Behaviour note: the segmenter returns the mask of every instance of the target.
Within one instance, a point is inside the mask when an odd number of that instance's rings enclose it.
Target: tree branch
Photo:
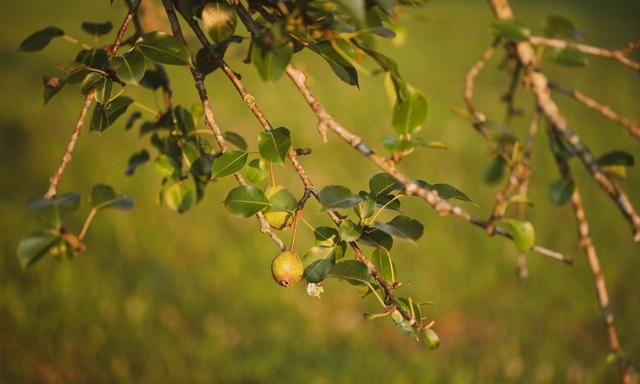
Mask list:
[[[211,107],[204,84],[204,76],[191,64],[190,68],[195,84],[197,91],[205,112],[205,121],[207,125],[212,131],[222,153],[226,152],[228,148],[221,129],[218,125]],[[169,20],[174,36],[187,45],[174,9],[170,0],[163,0],[163,4]],[[260,231],[269,236],[281,251],[287,250],[284,242],[273,232],[269,224],[266,220],[262,212],[258,212],[256,216],[260,224]],[[239,185],[248,185],[242,176],[238,172],[234,175]]]
[[[313,94],[306,84],[306,75],[289,64],[287,68],[287,73],[307,102],[318,119],[322,122],[338,136],[371,161],[379,168],[393,177],[403,186],[407,194],[418,196],[424,200],[435,209],[438,214],[443,215],[452,214],[476,226],[486,229],[489,223],[470,215],[467,211],[440,198],[437,193],[421,187],[414,181],[399,171],[391,161],[377,154],[364,143],[361,138],[355,135],[337,122],[324,108]],[[531,249],[535,252],[570,265],[574,262],[561,254],[536,245]],[[509,239],[513,239],[512,235],[501,227],[496,227],[494,233]]]
[[[465,84],[463,96],[468,110],[474,118],[473,126],[485,139],[490,140],[490,137],[484,126],[487,119],[485,115],[476,109],[473,103],[473,96],[475,80],[478,75],[483,68],[496,51],[499,40],[495,39],[491,46],[483,53],[481,57],[471,68],[466,75],[464,84]]]
[[[608,194],[631,225],[635,242],[640,240],[640,217],[624,192],[602,171],[596,162],[589,148],[585,145],[577,134],[570,129],[564,117],[561,113],[557,105],[550,96],[550,91],[547,78],[539,69],[536,54],[530,42],[517,42],[517,50],[519,59],[525,68],[528,81],[536,98],[538,104],[544,115],[560,133],[583,163],[594,179]],[[514,17],[507,0],[489,0],[494,12],[499,19],[510,19]]]
[[[625,56],[625,49],[619,50],[611,50],[578,43],[571,43],[564,40],[535,36],[531,36],[529,40],[532,45],[539,46],[545,46],[560,49],[571,47],[589,55],[609,58],[617,61],[637,71],[640,71],[640,64],[632,60]]]
[[[51,177],[48,189],[44,196],[47,198],[52,198],[56,196],[57,192],[57,187],[61,177],[67,165],[71,160],[74,149],[84,124],[87,113],[91,104],[94,92],[92,91],[85,96],[80,115],[75,125],[65,152],[59,165],[53,176]],[[128,26],[137,11],[140,1],[138,0],[135,5],[131,6],[118,31],[115,39],[109,50],[107,65],[109,65],[121,44]]]
[[[562,94],[570,96],[588,108],[596,111],[606,118],[622,126],[627,129],[629,133],[637,138],[640,138],[640,122],[629,119],[617,113],[606,105],[602,104],[580,92],[572,88],[565,86],[553,81],[549,81],[549,85],[550,89],[558,91]]]

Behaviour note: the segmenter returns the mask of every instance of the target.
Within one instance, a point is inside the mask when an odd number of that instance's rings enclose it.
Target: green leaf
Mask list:
[[[428,329],[424,331],[423,339],[424,343],[428,346],[430,350],[434,350],[438,348],[440,345],[440,339],[438,335],[431,329]]]
[[[179,213],[183,213],[187,211],[192,206],[193,200],[193,194],[191,190],[186,186],[184,182],[177,182],[166,187],[163,192],[165,202],[169,208]]]
[[[319,199],[325,209],[343,209],[350,208],[357,205],[363,201],[360,197],[354,196],[348,188],[338,185],[331,185],[322,189],[319,194]]]
[[[82,49],[78,54],[75,59],[76,62],[81,63],[91,68],[100,69],[100,70],[104,67],[108,60],[108,56],[106,52],[102,49]]]
[[[258,143],[260,153],[263,158],[274,163],[280,164],[284,163],[284,160],[292,146],[290,134],[289,130],[283,126],[269,131],[260,133]]]
[[[431,190],[436,191],[441,198],[447,200],[452,199],[456,199],[468,202],[473,202],[466,194],[455,187],[447,184],[439,183],[434,184],[430,184],[422,180],[417,180],[416,183],[420,186],[427,189]]]
[[[405,100],[397,99],[394,109],[392,122],[394,130],[399,134],[410,134],[419,130],[426,120],[428,106],[425,97],[419,92],[408,87],[406,98]]]
[[[600,166],[606,166],[619,165],[629,167],[634,167],[634,157],[630,154],[626,152],[622,151],[615,150],[606,153],[598,158],[596,162]]]
[[[182,157],[188,169],[191,169],[193,166],[201,156],[200,148],[196,142],[190,140],[186,140],[182,148]],[[203,170],[206,175],[210,172],[211,168]]]
[[[121,57],[119,56],[114,58],[112,62],[113,68],[115,69],[117,77],[126,83],[137,84],[143,77],[145,72],[146,60],[143,54],[134,49],[126,53]]]
[[[358,86],[358,73],[351,63],[350,63],[334,49],[328,41],[324,41],[317,44],[311,45],[310,48],[316,52],[328,62],[334,72],[341,80],[350,85]],[[341,39],[340,41],[345,41]]]
[[[59,92],[66,83],[66,79],[61,79],[58,77],[43,77],[43,100],[46,105],[52,97]]]
[[[419,239],[423,234],[424,227],[420,222],[403,215],[399,215],[387,223],[376,222],[375,227],[384,232],[392,236],[402,239],[415,241]]]
[[[396,281],[396,276],[395,267],[391,259],[389,251],[384,248],[376,248],[371,256],[371,261],[382,276],[386,281],[392,283]]]
[[[46,198],[34,200],[28,203],[28,208],[36,213],[40,220],[47,225],[54,227],[60,227],[62,217],[68,213],[76,211],[80,205],[80,194],[73,192],[69,192],[50,199]]]
[[[521,23],[515,20],[511,19],[507,19],[503,20],[497,20],[492,23],[492,29],[494,36],[517,42],[528,40],[531,34],[530,30],[525,26]]]
[[[96,101],[101,104],[104,105],[110,101],[112,91],[113,87],[113,80],[103,77],[98,82],[93,96]]]
[[[117,194],[111,186],[100,184],[98,184],[93,186],[91,194],[91,207],[97,210],[108,208],[123,210],[129,210],[133,208],[134,203],[132,198],[124,195]]]
[[[544,35],[547,37],[576,38],[582,34],[577,30],[573,22],[568,19],[561,16],[551,15],[546,20],[544,30]]]
[[[107,21],[107,22],[100,23],[88,22],[83,22],[80,27],[86,32],[93,35],[97,36],[104,35],[108,33],[112,30],[113,26],[111,22]]]
[[[104,77],[100,74],[96,72],[91,72],[86,75],[82,82],[80,87],[81,93],[86,95],[91,91],[95,89],[103,83]]]
[[[149,161],[150,157],[148,151],[143,149],[138,152],[133,154],[129,159],[127,167],[125,171],[125,175],[129,176],[133,175],[136,169],[143,164]]]
[[[235,30],[237,22],[237,16],[233,6],[224,1],[215,1],[211,2],[207,2],[202,10],[201,17],[203,29],[209,36],[215,44],[219,44],[232,36]]]
[[[415,136],[410,139],[400,136],[385,135],[381,140],[382,144],[390,151],[394,153],[406,151],[413,148],[422,147],[427,147],[441,149],[447,149],[447,145],[439,141],[435,141],[429,140],[423,137],[417,137]]]
[[[391,314],[392,321],[393,321],[399,331],[404,335],[410,337],[415,337],[415,331],[411,324],[408,322],[396,308]]]
[[[163,177],[171,178],[175,178],[180,172],[180,167],[175,159],[165,154],[161,154],[155,159],[154,163],[154,167],[157,172]]]
[[[505,165],[505,161],[500,155],[496,155],[492,160],[485,170],[484,174],[484,178],[486,182],[490,184],[494,184],[498,182],[503,177]]]
[[[327,275],[330,272],[336,261],[336,257],[334,248],[314,246],[307,251],[303,257],[302,260],[304,267],[304,272],[303,276],[308,282],[315,283],[321,282]]]
[[[266,196],[260,189],[250,186],[238,186],[231,190],[224,201],[225,207],[233,214],[242,217],[249,217],[268,207],[269,206],[269,202]]]
[[[314,233],[315,245],[322,247],[334,247],[339,240],[339,234],[336,229],[331,227],[322,226],[315,228]]]
[[[517,248],[522,251],[528,251],[534,246],[535,242],[535,231],[534,227],[530,222],[526,221],[508,219],[503,222],[510,227],[512,236],[513,236],[513,241]]]
[[[366,227],[361,237],[358,242],[365,245],[378,248],[381,247],[387,250],[391,249],[393,245],[393,238],[388,234],[376,228]]]
[[[549,198],[551,202],[557,205],[563,205],[570,200],[574,190],[575,186],[574,180],[559,179],[553,182],[549,185]]]
[[[145,57],[150,60],[161,64],[174,65],[187,65],[191,64],[191,56],[189,50],[181,41],[174,37],[165,33],[156,31],[147,33],[141,36],[136,43],[136,46]]]
[[[345,260],[334,265],[326,276],[326,278],[336,278],[345,280],[354,285],[359,285],[368,283],[370,278],[370,272],[367,266],[361,262],[356,260]]]
[[[294,195],[290,191],[285,188],[281,186],[267,188],[265,195],[269,199],[270,207],[264,212],[291,212],[295,210],[297,206],[297,201]]]
[[[386,195],[390,193],[395,190],[401,189],[402,185],[394,178],[390,175],[386,173],[380,173],[373,176],[369,181],[369,188],[371,193],[376,197],[380,195]]]
[[[230,131],[225,131],[223,135],[224,135],[224,139],[237,147],[242,150],[246,151],[248,148],[248,146],[244,138],[240,135],[234,132]]]
[[[244,175],[250,183],[258,183],[268,177],[269,173],[268,165],[266,161],[261,159],[252,159],[244,170]]]
[[[223,177],[231,175],[242,170],[247,162],[248,154],[247,152],[240,150],[238,151],[228,151],[224,153],[214,161],[211,173],[212,173],[212,177]]]
[[[24,40],[23,40],[18,49],[19,51],[30,52],[38,51],[46,47],[50,42],[53,38],[63,36],[65,32],[60,29],[55,27],[48,27],[41,30],[37,31],[30,35]]]
[[[103,106],[102,104],[98,103],[95,105],[91,122],[90,130],[93,131],[102,132],[110,126],[123,114],[124,114],[129,106],[134,101],[130,97],[124,96],[119,96]]]
[[[293,53],[293,46],[289,41],[272,49],[258,42],[257,41],[254,47],[253,60],[254,64],[257,69],[260,76],[264,81],[276,81],[284,75],[286,68],[290,61]]]
[[[346,219],[340,224],[339,228],[339,232],[340,238],[348,242],[355,241],[359,239],[363,232],[363,227],[355,223],[350,219]]]
[[[178,126],[183,134],[187,134],[191,132],[195,129],[194,121],[191,112],[179,105],[174,108],[174,115],[176,119]]]
[[[21,239],[17,251],[18,260],[23,268],[30,266],[47,254],[47,253],[59,238],[59,237],[49,232],[43,231],[37,231]]]
[[[583,67],[588,65],[588,59],[587,55],[575,47],[571,45],[561,49],[556,49],[553,51],[552,58],[556,63],[566,66],[573,67]]]

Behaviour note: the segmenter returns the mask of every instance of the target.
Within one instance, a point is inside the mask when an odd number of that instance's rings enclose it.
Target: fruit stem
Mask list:
[[[302,211],[297,209],[294,213],[294,218],[292,230],[292,234],[291,243],[289,248],[290,250],[294,250],[295,243],[296,239],[298,222],[300,220]]]
[[[273,167],[273,163],[270,161],[269,160],[268,165],[269,171],[271,179],[271,183],[272,187],[276,187],[277,186],[276,179]]]

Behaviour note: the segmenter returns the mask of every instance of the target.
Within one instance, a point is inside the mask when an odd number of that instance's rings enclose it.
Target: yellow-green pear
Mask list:
[[[284,287],[291,287],[298,283],[302,278],[304,271],[304,267],[302,262],[295,251],[288,250],[290,251],[284,251],[273,259],[271,267],[273,278],[278,284]]]

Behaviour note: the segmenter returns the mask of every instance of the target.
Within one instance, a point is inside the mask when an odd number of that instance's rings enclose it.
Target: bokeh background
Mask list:
[[[231,217],[220,203],[234,182],[230,178],[211,185],[203,202],[182,216],[156,204],[159,180],[151,165],[140,168],[133,177],[123,176],[129,154],[150,145],[134,131],[124,132],[122,120],[102,135],[83,133],[61,184],[61,191],[79,191],[86,197],[93,183],[108,183],[137,201],[132,213],[105,212],[98,217],[88,237],[89,250],[78,259],[62,262],[47,260],[22,271],[14,254],[20,237],[38,224],[26,209],[26,201],[44,194],[48,179],[60,159],[81,104],[78,88],[66,88],[45,107],[41,98],[41,74],[54,74],[54,63],[74,56],[78,47],[56,39],[45,51],[33,54],[16,53],[16,47],[30,32],[52,24],[87,41],[80,29],[81,20],[119,22],[125,12],[122,3],[36,0],[27,2],[4,2],[0,18],[0,157],[0,383],[154,382],[294,382],[327,383],[385,382],[402,383],[431,382],[611,382],[617,380],[617,367],[606,362],[607,342],[587,262],[577,248],[575,223],[569,206],[555,207],[547,200],[547,185],[558,176],[543,134],[536,141],[529,219],[536,225],[539,243],[566,253],[578,260],[573,269],[532,253],[529,258],[530,278],[525,285],[516,279],[514,246],[452,218],[439,218],[421,202],[406,202],[406,212],[425,221],[425,236],[414,246],[398,242],[394,254],[406,295],[435,302],[429,310],[443,343],[435,353],[399,334],[389,320],[365,321],[361,313],[377,309],[372,298],[362,300],[348,284],[330,280],[320,301],[307,295],[301,286],[286,291],[273,283],[269,268],[275,250],[269,240],[258,232],[256,221]],[[464,207],[481,216],[487,216],[500,185],[485,185],[482,174],[489,161],[486,145],[465,120],[449,111],[462,103],[463,75],[491,41],[489,26],[493,16],[484,1],[433,1],[423,8],[407,11],[400,20],[408,32],[404,45],[381,44],[382,50],[396,58],[406,79],[426,93],[431,107],[424,135],[447,143],[450,150],[422,150],[401,166],[415,178],[454,184],[478,202]],[[575,160],[574,169],[582,189],[594,238],[601,257],[622,344],[636,362],[640,356],[640,259],[640,245],[632,243],[628,224]],[[319,142],[312,115],[287,78],[270,85],[258,80],[254,68],[241,63],[244,50],[231,51],[231,61],[273,123],[291,128],[296,146],[312,146],[313,155],[302,160],[318,186],[343,183],[356,190],[364,187],[377,169],[333,136],[325,146]],[[311,84],[319,97],[338,119],[380,150],[378,139],[390,130],[390,107],[380,78],[362,76],[360,90],[342,84],[323,61],[303,53],[294,62],[312,72]],[[545,18],[553,13],[571,18],[595,46],[617,47],[640,35],[640,4],[636,1],[519,1],[512,1],[516,16],[540,34]],[[543,67],[550,77],[577,88],[633,118],[640,118],[638,73],[603,59],[592,59],[588,69],[567,69],[546,61]],[[560,96],[556,97],[571,123],[598,155],[614,148],[640,155],[640,144],[618,126]],[[259,128],[222,74],[214,73],[206,81],[221,127],[243,134],[253,144]],[[502,118],[503,106],[497,101],[508,83],[495,58],[477,80],[476,104],[492,118]],[[198,100],[186,69],[171,67],[175,102],[189,107]],[[633,202],[640,205],[640,174],[634,168],[623,184]],[[302,189],[289,169],[281,169],[279,179],[298,194]],[[317,205],[310,205],[306,218],[318,225],[326,222]],[[160,105],[160,98],[145,90],[133,89],[148,105]],[[517,105],[530,112],[534,101],[527,92],[518,94]],[[78,228],[87,209],[87,203],[69,223]],[[515,124],[521,133],[527,122],[521,117]],[[309,244],[309,233],[303,233],[299,245]]]

